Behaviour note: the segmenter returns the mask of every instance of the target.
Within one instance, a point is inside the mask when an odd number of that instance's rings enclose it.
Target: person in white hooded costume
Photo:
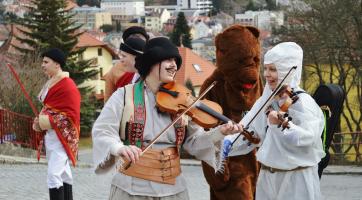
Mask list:
[[[316,200],[321,199],[320,184],[318,176],[318,163],[325,154],[322,147],[321,135],[324,125],[324,118],[321,110],[312,97],[304,92],[298,94],[299,99],[289,107],[288,113],[293,119],[289,123],[290,128],[283,129],[278,127],[277,111],[271,111],[267,116],[264,109],[249,126],[248,131],[254,131],[262,141],[257,145],[248,145],[247,141],[239,140],[235,143],[232,149],[229,153],[229,156],[244,154],[249,152],[256,147],[259,147],[256,155],[258,160],[261,164],[261,170],[258,178],[256,192],[256,200]],[[266,80],[266,84],[263,94],[257,101],[241,122],[244,126],[248,123],[265,102],[272,92],[286,75],[293,66],[297,66],[296,70],[287,78],[285,84],[290,86],[295,91],[304,91],[299,87],[302,70],[303,51],[301,47],[293,42],[285,42],[277,45],[266,53],[264,59],[264,76]],[[232,141],[237,136],[227,136]]]

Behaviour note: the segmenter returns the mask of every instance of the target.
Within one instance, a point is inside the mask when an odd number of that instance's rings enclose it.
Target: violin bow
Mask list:
[[[266,107],[279,91],[282,87],[284,83],[285,82],[287,77],[291,74],[292,70],[294,70],[298,67],[297,66],[293,66],[288,72],[284,78],[282,80],[277,86],[276,88],[264,103],[253,117],[247,124],[245,127],[245,129],[248,129],[250,125],[256,118],[262,110]],[[232,148],[234,143],[235,143],[242,134],[240,133],[239,133],[235,140],[232,142],[230,148]],[[238,123],[241,124],[241,121]]]
[[[31,108],[35,116],[38,116],[39,114],[39,113],[31,99],[25,88],[20,79],[13,66],[9,63],[7,63],[8,68],[9,68],[20,87],[23,93]],[[43,141],[42,137],[39,142],[39,144],[37,150],[37,159],[39,162],[40,158],[40,152],[42,147]]]
[[[209,87],[192,102],[186,109],[179,114],[178,115],[174,120],[159,133],[144,149],[143,151],[142,149],[141,156],[145,153],[143,152],[145,152],[150,149],[153,144],[164,134],[165,134],[167,130],[168,130],[185,114],[202,98],[207,94],[209,90],[210,90],[216,85],[217,81],[214,81]],[[131,163],[132,162],[126,162],[123,164],[125,165],[120,167],[125,170],[126,169],[130,167]]]

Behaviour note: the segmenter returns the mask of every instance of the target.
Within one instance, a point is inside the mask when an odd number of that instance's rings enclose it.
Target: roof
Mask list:
[[[71,10],[75,8],[79,7],[77,3],[72,0],[68,0],[66,1],[67,5],[65,9],[65,10],[69,11],[67,10]]]
[[[78,39],[78,43],[75,48],[79,48],[94,47],[102,47],[106,49],[113,57],[118,58],[118,54],[110,47],[105,43],[99,40],[90,34],[91,33],[84,32],[84,33],[80,35]]]
[[[25,27],[23,27],[19,25],[10,24],[6,25],[1,25],[0,28],[0,34],[2,39],[1,40],[5,42],[1,45],[2,51],[15,54],[19,54],[20,53],[14,46],[21,48],[28,49],[32,49],[32,47],[31,47],[25,43],[23,43],[14,36],[17,36],[21,38],[27,38],[27,36],[22,33],[19,29],[27,31],[30,31]]]
[[[178,83],[185,83],[187,79],[190,79],[194,87],[195,86],[201,86],[206,79],[211,75],[216,68],[216,66],[210,62],[204,59],[192,51],[191,49],[183,47],[178,47],[179,51],[183,61],[180,69],[177,73],[175,79]],[[197,71],[197,66],[200,70],[201,71]]]

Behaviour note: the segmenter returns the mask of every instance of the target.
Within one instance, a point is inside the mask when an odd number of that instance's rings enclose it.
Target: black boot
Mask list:
[[[57,189],[58,188],[50,188],[49,191],[50,196],[50,200],[64,200],[64,188],[63,186]]]
[[[71,184],[63,183],[64,189],[64,200],[73,200],[72,190],[72,186]]]

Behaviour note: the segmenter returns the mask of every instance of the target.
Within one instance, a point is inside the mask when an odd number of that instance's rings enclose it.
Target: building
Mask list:
[[[100,4],[101,8],[106,10],[106,12],[110,12],[112,17],[112,20],[113,24],[120,23],[126,23],[131,21],[135,19],[137,19],[139,25],[141,22],[141,18],[145,16],[145,5],[144,0],[102,0]]]
[[[145,8],[147,12],[154,9],[166,9],[170,11],[170,12],[175,11],[182,11],[189,10],[198,11],[201,13],[206,14],[212,9],[213,5],[212,0],[170,0],[166,1],[153,1],[145,6]]]
[[[160,32],[163,28],[163,24],[166,23],[171,16],[171,13],[165,9],[159,10],[161,9],[158,9],[146,14],[145,19],[145,26],[146,30],[157,32]]]
[[[235,14],[235,23],[242,24],[240,25],[245,25],[254,26],[262,30],[266,30],[271,31],[272,27],[278,27],[283,25],[284,23],[284,12],[280,11],[271,11],[265,10],[263,11],[247,11],[243,14]]]
[[[213,63],[217,62],[216,61],[216,46],[215,46],[213,38],[209,37],[203,37],[205,38],[193,39],[192,42],[192,51],[203,58]]]
[[[94,88],[95,94],[103,94],[105,86],[102,78],[104,73],[108,72],[113,65],[113,60],[118,58],[117,53],[105,43],[97,39],[90,34],[86,32],[79,36],[79,41],[75,48],[85,48],[85,51],[79,57],[79,59],[86,59],[84,60],[92,59],[93,67],[99,70],[99,74],[91,79],[82,84],[82,86],[89,86]]]
[[[202,11],[206,13],[210,11],[212,9],[213,5],[212,0],[179,0],[179,5],[181,8],[182,9],[189,9]]]
[[[145,11],[144,6],[144,0],[102,0],[100,4],[101,8],[104,9],[108,12],[109,12],[113,15],[119,15],[117,14],[132,16],[144,16]]]
[[[199,21],[201,22],[196,22],[196,23],[192,25],[190,32],[192,36],[193,39],[197,39],[210,36],[212,31],[209,27],[209,26],[204,23],[205,22]]]
[[[215,65],[199,56],[190,49],[185,47],[179,47],[179,51],[183,61],[181,67],[177,73],[176,74],[175,81],[181,84],[185,84],[188,80],[190,80],[195,90],[196,96],[198,96],[201,86],[204,82],[213,72],[216,68],[216,66]]]
[[[105,11],[105,9],[103,9],[95,7],[90,7],[86,5],[81,6],[83,7],[77,7],[73,9],[71,11],[74,15],[71,20],[74,20],[76,26],[81,25],[82,25],[82,29],[89,30],[94,30],[98,29],[103,25],[108,24],[112,24],[111,15],[110,13]]]

